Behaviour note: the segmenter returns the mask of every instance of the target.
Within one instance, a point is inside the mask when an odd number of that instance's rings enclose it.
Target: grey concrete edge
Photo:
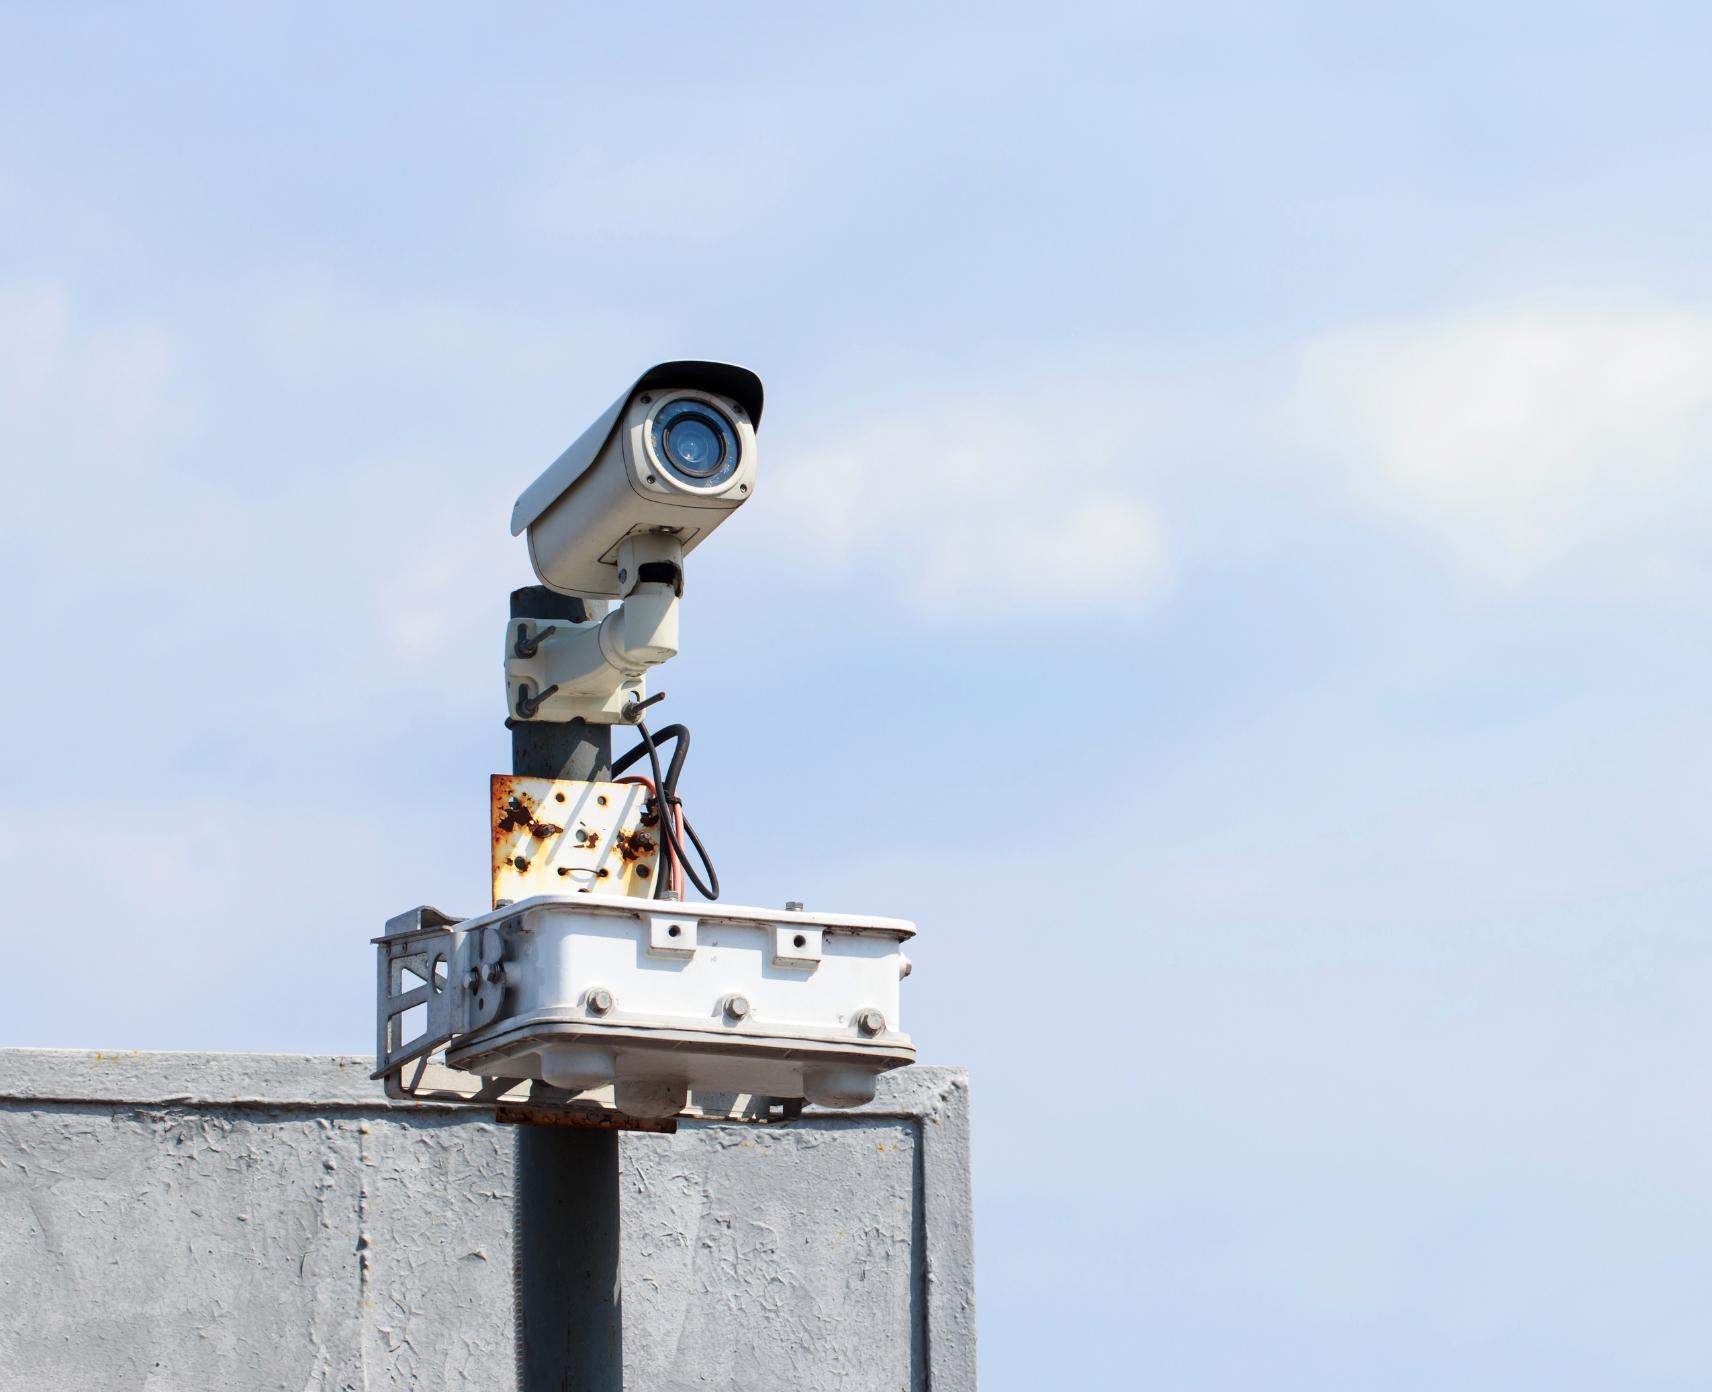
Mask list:
[[[372,1060],[360,1056],[0,1048],[0,1103],[96,1103],[138,1105],[302,1107],[399,1111],[484,1111],[480,1106],[387,1099],[380,1082],[371,1080]],[[895,1117],[922,1119],[937,1117],[955,1091],[968,1085],[965,1071],[954,1067],[916,1065],[882,1075],[876,1101],[856,1109],[808,1109],[806,1117]]]
[[[371,1060],[355,1056],[2,1048],[0,1052],[0,1106],[78,1105],[116,1107],[273,1108],[370,1113],[461,1113],[476,1118],[491,1110],[482,1106],[390,1100],[369,1076]],[[807,1109],[803,1119],[902,1119],[918,1127],[925,1279],[927,1358],[931,1392],[973,1392],[977,1386],[968,1078],[960,1067],[917,1065],[883,1074],[875,1102],[852,1109]]]

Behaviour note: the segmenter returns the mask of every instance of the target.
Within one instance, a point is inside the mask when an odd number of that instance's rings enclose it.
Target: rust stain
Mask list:
[[[658,847],[652,839],[643,829],[639,828],[633,831],[619,831],[615,834],[614,841],[615,846],[623,860],[628,864],[643,858],[652,856]]]
[[[508,836],[533,824],[533,812],[524,798],[512,797],[498,809],[495,821],[495,832],[496,838]]]
[[[492,780],[493,836],[496,846],[519,832],[525,832],[541,841],[563,833],[565,827],[537,818],[537,805],[529,795],[516,789],[512,780],[502,776],[497,776]]]

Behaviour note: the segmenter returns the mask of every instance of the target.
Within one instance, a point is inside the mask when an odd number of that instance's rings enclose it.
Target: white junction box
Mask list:
[[[533,896],[463,921],[423,908],[390,921],[379,949],[377,1071],[393,1096],[420,1095],[431,1055],[469,1079],[466,1100],[492,1100],[528,1081],[533,1103],[560,1101],[646,1121],[687,1115],[779,1120],[807,1102],[848,1107],[872,1099],[879,1072],[914,1062],[914,1046],[900,1027],[900,981],[911,969],[903,948],[916,929],[904,920],[582,893]]]

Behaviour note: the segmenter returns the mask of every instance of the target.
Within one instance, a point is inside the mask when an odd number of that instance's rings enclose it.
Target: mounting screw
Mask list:
[[[488,965],[485,972],[486,980],[492,983],[502,983],[505,977],[504,963],[496,962]]]
[[[751,1008],[747,998],[739,994],[733,994],[725,1000],[724,1013],[734,1021],[741,1021],[749,1016]]]
[[[535,656],[542,641],[557,632],[557,625],[549,624],[542,627],[532,638],[529,634],[527,624],[519,623],[513,652],[517,658],[527,660]]]
[[[636,722],[644,710],[664,699],[667,694],[662,690],[651,697],[639,701],[634,695],[625,702],[620,712],[621,718],[627,722]]]
[[[612,992],[608,989],[603,987],[591,990],[588,994],[587,1000],[588,1008],[595,1014],[604,1015],[610,1012],[614,1007],[615,1002]]]
[[[877,1009],[870,1007],[859,1011],[856,1016],[856,1023],[861,1032],[870,1036],[877,1035],[885,1030],[886,1026],[885,1016]]]
[[[477,989],[481,982],[481,971],[477,966],[471,966],[467,974],[467,985],[472,991]]]
[[[532,698],[528,693],[527,686],[520,685],[516,703],[516,713],[519,718],[526,721],[532,720],[544,702],[559,690],[559,684],[555,683],[541,690]]]
[[[804,910],[804,904],[800,901],[787,901],[784,907],[787,912],[800,912]]]

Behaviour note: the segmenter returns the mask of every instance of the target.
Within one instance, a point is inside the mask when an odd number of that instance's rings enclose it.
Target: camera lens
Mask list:
[[[725,483],[735,474],[739,461],[739,447],[735,427],[722,411],[708,403],[694,398],[679,398],[661,405],[652,422],[652,450],[666,471],[682,482],[702,488]]]
[[[707,420],[695,415],[685,415],[672,423],[663,434],[666,457],[679,470],[697,477],[709,476],[718,470],[723,449],[719,433]]]

